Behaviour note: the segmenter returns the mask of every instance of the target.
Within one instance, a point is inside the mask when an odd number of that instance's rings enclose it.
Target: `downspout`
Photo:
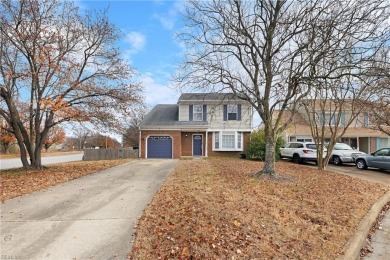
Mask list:
[[[205,157],[208,157],[208,130],[206,130],[205,143],[206,141],[205,148]]]
[[[138,127],[139,131],[139,146],[138,144],[139,151],[139,155],[138,155],[140,159],[141,157],[141,152],[142,142],[141,137],[142,133],[140,127]]]

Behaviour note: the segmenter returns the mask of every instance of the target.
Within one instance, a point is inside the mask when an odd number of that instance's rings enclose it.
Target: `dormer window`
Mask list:
[[[207,121],[207,105],[189,105],[189,121]]]
[[[203,121],[203,105],[193,105],[193,121]]]

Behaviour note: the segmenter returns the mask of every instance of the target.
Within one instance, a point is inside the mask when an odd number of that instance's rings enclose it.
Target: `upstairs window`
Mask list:
[[[241,119],[241,105],[224,105],[223,108],[223,115],[224,121],[240,121]]]
[[[230,120],[237,120],[238,109],[237,105],[227,105],[227,119]]]
[[[338,118],[339,114],[337,113],[326,113],[324,114],[320,113],[319,115],[318,113],[319,119],[319,124],[325,126],[335,126],[337,123]],[[338,126],[342,128],[345,124],[345,115],[346,114],[342,113],[340,115],[340,121]]]
[[[207,121],[207,105],[189,105],[189,121]]]
[[[203,105],[193,105],[193,121],[203,121]]]

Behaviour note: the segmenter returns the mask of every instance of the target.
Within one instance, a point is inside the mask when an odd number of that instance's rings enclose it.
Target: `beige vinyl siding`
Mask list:
[[[220,105],[209,105],[208,107],[209,129],[238,129],[236,130],[243,129],[251,129],[251,124],[252,124],[251,120],[252,116],[252,110],[251,106],[247,105],[241,105],[241,120],[239,121],[234,120],[224,121],[223,114],[223,106],[222,104]]]
[[[242,129],[244,130],[251,129],[252,125],[252,107],[249,105],[241,104],[241,120],[239,121],[234,120],[226,121],[223,120],[223,104],[215,104],[205,103],[207,105],[207,117],[208,125],[210,130],[215,129],[233,129],[238,130]],[[179,121],[189,121],[189,104],[179,104]],[[194,105],[197,104],[205,104],[203,103],[195,102],[194,101]],[[228,104],[234,104],[233,102]]]
[[[179,105],[179,121],[189,121],[189,105]]]

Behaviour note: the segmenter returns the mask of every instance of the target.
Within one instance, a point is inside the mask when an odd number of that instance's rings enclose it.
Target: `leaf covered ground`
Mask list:
[[[87,161],[71,162],[52,164],[43,170],[30,170],[26,171],[21,169],[12,169],[0,171],[0,199],[2,203],[7,200],[13,198],[36,191],[48,188],[56,185],[65,182],[87,175],[94,173],[101,170],[122,164],[130,160],[103,160],[101,161]]]
[[[315,169],[286,162],[277,162],[277,172],[288,177],[283,182],[256,178],[253,173],[261,169],[263,163],[243,160],[219,160],[182,160],[156,195],[140,220],[132,251],[128,256],[133,259],[333,259],[342,253],[343,247],[374,202],[390,188],[331,172],[319,172]]]

